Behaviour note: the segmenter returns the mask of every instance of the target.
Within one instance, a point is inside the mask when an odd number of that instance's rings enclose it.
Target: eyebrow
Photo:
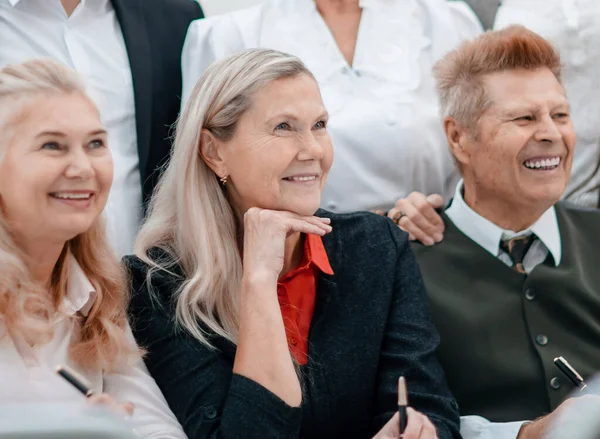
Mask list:
[[[36,138],[47,136],[61,137],[63,138],[68,136],[64,133],[59,131],[43,131],[36,136]],[[107,131],[103,129],[98,129],[88,133],[87,135],[90,136],[102,135],[107,134]]]
[[[280,113],[268,119],[268,123],[270,123],[277,119],[283,118],[295,121],[299,120],[299,118],[293,114],[291,113]],[[320,115],[315,118],[316,121],[329,117],[329,113],[325,109],[323,112],[319,114]]]
[[[523,114],[524,113],[536,113],[540,111],[541,107],[537,105],[531,106],[525,105],[521,107],[514,107],[505,109],[501,112],[503,116],[511,117],[515,117]],[[550,106],[550,110],[556,110],[562,108],[566,108],[568,111],[570,108],[568,101],[563,102],[558,102],[554,103]]]

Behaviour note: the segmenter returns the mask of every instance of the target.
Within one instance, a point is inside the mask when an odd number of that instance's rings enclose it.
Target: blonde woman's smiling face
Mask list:
[[[24,112],[14,124],[0,164],[0,206],[3,215],[16,237],[24,236],[28,239],[47,239],[67,241],[88,230],[101,213],[106,203],[112,182],[113,174],[112,158],[107,146],[107,134],[100,120],[98,110],[88,98],[78,93],[66,94],[44,95],[25,106]]]
[[[324,107],[316,80],[307,75],[301,74],[294,77],[275,80],[262,89],[254,96],[251,108],[239,120],[233,138],[220,147],[223,155],[222,169],[215,170],[218,175],[228,174],[227,190],[233,204],[242,213],[253,207],[276,210],[291,211],[301,215],[311,215],[319,208],[321,196],[333,159],[333,147],[327,131],[328,115]]]

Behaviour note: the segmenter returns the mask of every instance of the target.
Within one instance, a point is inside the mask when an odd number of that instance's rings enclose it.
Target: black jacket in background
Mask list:
[[[180,109],[182,84],[181,71],[181,54],[189,23],[194,20],[203,17],[202,9],[196,1],[190,0],[111,0],[121,27],[129,59],[133,82],[134,92],[139,162],[144,205],[147,203],[157,182],[159,173],[154,171],[168,159],[171,147],[171,125],[175,123]]]
[[[393,414],[397,406],[397,380],[400,375],[407,377],[410,405],[429,416],[438,429],[439,439],[460,438],[458,408],[447,388],[444,374],[435,356],[439,338],[430,320],[423,282],[405,234],[386,218],[368,213],[342,215],[319,211],[317,215],[331,217],[333,232],[322,239],[335,275],[321,275],[318,282],[315,308],[309,336],[309,363],[302,367],[304,387],[302,408],[292,408],[266,389],[247,378],[232,373],[236,346],[215,336],[213,340],[219,351],[209,350],[174,324],[174,298],[182,278],[164,273],[153,275],[152,284],[158,301],[152,302],[145,282],[147,266],[135,257],[127,257],[125,261],[131,272],[133,293],[130,310],[132,328],[139,344],[148,350],[146,364],[178,419],[191,439],[212,438],[260,439],[279,438],[319,438],[370,439]],[[160,259],[160,250],[153,254]]]

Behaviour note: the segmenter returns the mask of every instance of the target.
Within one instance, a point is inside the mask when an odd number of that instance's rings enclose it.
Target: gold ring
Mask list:
[[[397,211],[394,215],[392,219],[392,220],[395,224],[399,224],[399,222],[403,217],[407,216],[407,214],[401,211]]]

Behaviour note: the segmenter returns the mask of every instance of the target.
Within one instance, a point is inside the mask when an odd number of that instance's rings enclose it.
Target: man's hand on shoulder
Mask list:
[[[388,213],[388,217],[392,219],[400,228],[408,233],[411,240],[417,240],[424,244],[429,246],[443,239],[444,224],[442,219],[436,210],[443,208],[444,201],[441,195],[436,194],[432,194],[428,196],[418,192],[413,192],[407,198],[399,199],[394,206]]]

